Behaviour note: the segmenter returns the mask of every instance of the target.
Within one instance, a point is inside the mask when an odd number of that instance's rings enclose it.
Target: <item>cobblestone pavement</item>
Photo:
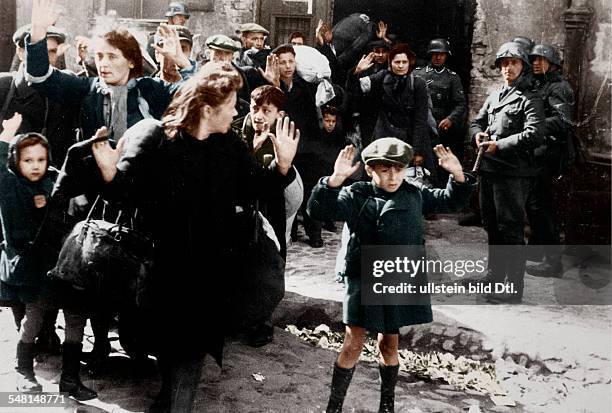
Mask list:
[[[612,406],[610,395],[611,310],[609,306],[534,306],[435,305],[433,324],[402,329],[402,346],[419,351],[448,351],[495,364],[502,386],[517,403],[514,407],[496,406],[488,396],[471,390],[460,391],[445,383],[417,380],[403,373],[399,378],[395,411],[412,413],[455,412],[609,412]],[[325,408],[335,353],[302,342],[277,327],[274,343],[255,350],[236,341],[227,342],[223,369],[207,359],[196,402],[196,412],[320,412]],[[286,284],[289,295],[274,318],[283,325],[298,318],[306,325],[321,321],[338,326],[343,286],[333,281],[335,257],[340,244],[340,234],[323,231],[324,248],[312,249],[301,239],[289,246]],[[144,411],[160,388],[156,371],[134,372],[115,335],[112,342],[113,350],[107,371],[95,378],[82,374],[85,383],[98,391],[100,398],[80,407],[81,411]],[[360,363],[348,393],[344,412],[374,412],[378,406],[378,373],[375,364]],[[427,244],[443,247],[469,242],[484,247],[486,237],[481,227],[457,227],[454,216],[448,215],[427,223]],[[0,393],[14,390],[14,351],[17,338],[9,308],[0,310]],[[49,356],[37,363],[35,369],[45,391],[57,391],[60,363],[58,356]],[[550,280],[526,276],[527,301],[532,291],[551,289]],[[0,407],[0,412],[35,411],[73,411],[78,404],[71,400],[64,408],[26,408]],[[90,349],[93,338],[88,329],[85,350]],[[254,373],[260,373],[265,380],[255,381]],[[572,286],[572,275],[566,282]]]

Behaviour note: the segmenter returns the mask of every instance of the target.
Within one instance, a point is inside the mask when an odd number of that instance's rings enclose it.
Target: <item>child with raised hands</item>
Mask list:
[[[411,305],[363,305],[361,298],[361,273],[360,262],[362,245],[423,245],[423,214],[458,210],[466,204],[470,193],[475,185],[475,179],[463,173],[460,162],[450,150],[439,145],[434,148],[440,166],[451,174],[447,187],[443,189],[432,189],[416,186],[406,181],[406,169],[413,156],[413,150],[410,145],[396,138],[388,137],[375,140],[362,151],[362,159],[371,182],[358,182],[343,188],[342,183],[359,168],[360,162],[353,164],[356,150],[353,146],[346,146],[337,157],[332,176],[322,178],[313,190],[308,203],[308,213],[316,220],[344,220],[347,224],[351,235],[345,259],[345,277],[346,283],[343,310],[343,321],[347,327],[341,352],[334,365],[331,389],[327,412],[341,412],[344,399],[364,343],[366,331],[378,333],[378,346],[380,354],[379,367],[381,382],[380,412],[393,412],[395,386],[399,370],[398,349],[399,328],[403,326],[432,322],[431,306],[427,304]]]

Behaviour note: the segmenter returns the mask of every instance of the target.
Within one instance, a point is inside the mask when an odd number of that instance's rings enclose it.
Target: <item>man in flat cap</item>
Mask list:
[[[0,101],[2,105],[0,112],[0,122],[13,116],[15,112],[22,113],[23,121],[17,133],[36,132],[41,133],[46,136],[51,147],[52,157],[50,165],[61,168],[68,147],[75,142],[73,130],[75,126],[75,110],[64,104],[57,104],[41,96],[27,84],[24,75],[25,71],[24,62],[25,53],[24,38],[30,31],[30,24],[19,28],[13,35],[13,40],[17,57],[21,63],[17,71],[10,73],[0,73]],[[52,66],[58,66],[58,46],[66,41],[66,32],[52,25],[47,32],[47,46],[49,61]]]
[[[322,220],[346,221],[351,234],[345,258],[344,275],[346,283],[343,311],[343,320],[346,332],[342,350],[333,367],[332,384],[326,412],[340,412],[368,331],[377,333],[380,353],[379,370],[381,385],[380,412],[393,412],[395,391],[399,368],[398,349],[399,329],[404,326],[432,322],[432,308],[427,302],[420,302],[416,305],[399,305],[391,299],[383,305],[367,305],[362,300],[362,285],[367,285],[372,273],[362,272],[361,262],[362,256],[361,245],[423,245],[423,214],[455,210],[465,205],[476,180],[463,172],[459,159],[439,144],[434,150],[441,166],[451,174],[447,188],[443,190],[415,186],[405,180],[406,169],[414,153],[410,145],[395,137],[386,137],[374,141],[362,151],[362,158],[372,182],[358,182],[342,188],[344,181],[359,169],[359,163],[353,165],[356,149],[350,145],[343,149],[337,158],[332,176],[322,178],[314,189],[308,203],[308,212],[314,219]],[[422,282],[424,274],[419,273],[408,282]]]
[[[245,23],[239,27],[241,40],[243,45],[235,62],[237,66],[252,66],[258,68],[265,68],[267,56],[270,54],[270,47],[265,45],[266,38],[269,34],[269,31],[263,27],[255,23]]]
[[[242,66],[238,66],[234,60],[235,53],[241,50],[241,44],[227,36],[222,34],[217,34],[211,36],[206,39],[205,43],[209,51],[209,57],[211,62],[220,62],[231,63],[240,74],[243,80],[243,86],[238,92],[236,107],[238,114],[238,118],[235,123],[242,125],[241,119],[249,112],[249,106],[251,91],[258,87],[269,83],[273,84],[277,82],[278,73],[274,70],[277,66],[275,56],[269,55],[265,59],[271,63],[265,65],[266,70],[248,65]]]
[[[30,31],[30,24],[19,28],[12,37],[15,47],[16,55],[20,63],[17,71],[0,73],[0,131],[2,131],[2,121],[10,118],[16,113],[20,113],[22,117],[22,122],[17,132],[21,133],[36,132],[45,135],[50,145],[50,165],[61,168],[68,148],[76,142],[74,130],[76,126],[76,117],[79,112],[78,108],[61,103],[57,103],[42,96],[33,88],[29,86],[25,78],[25,70],[24,59],[25,55],[24,38]],[[43,327],[37,339],[41,351],[59,352],[60,342],[55,330],[55,320],[57,316],[57,311],[52,311],[45,316]],[[66,32],[52,25],[47,31],[47,47],[50,64],[54,66],[58,65],[58,46],[66,41]],[[25,314],[25,308],[18,306],[12,306],[13,313],[18,329]]]

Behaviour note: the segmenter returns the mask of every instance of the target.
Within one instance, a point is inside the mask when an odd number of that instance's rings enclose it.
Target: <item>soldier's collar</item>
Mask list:
[[[442,66],[442,68],[441,69],[437,69],[432,66],[431,64],[432,63],[428,64],[426,68],[426,72],[429,72],[434,71],[439,74],[443,73],[446,69],[447,70],[446,66]]]

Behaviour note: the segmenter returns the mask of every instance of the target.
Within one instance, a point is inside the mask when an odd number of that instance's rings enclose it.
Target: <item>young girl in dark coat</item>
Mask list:
[[[34,341],[42,326],[44,314],[52,306],[45,295],[46,272],[52,264],[53,256],[48,256],[49,248],[45,248],[41,230],[47,214],[49,198],[55,178],[49,168],[49,145],[45,137],[37,133],[28,133],[14,136],[21,122],[21,114],[15,114],[12,118],[3,122],[3,131],[0,135],[0,214],[4,239],[4,247],[1,254],[0,277],[0,301],[24,302],[26,311],[20,330],[20,339],[17,345],[17,390],[21,392],[41,392],[43,387],[36,380],[33,369]],[[79,378],[79,360],[82,344],[83,330],[86,320],[83,315],[64,309],[66,325],[61,379],[58,389],[82,401],[96,397],[96,393],[82,385]]]
[[[308,212],[314,219],[323,220],[332,219],[346,221],[351,234],[346,255],[346,286],[343,310],[343,321],[346,325],[346,334],[341,352],[334,366],[331,393],[326,412],[341,412],[345,395],[365,340],[366,330],[378,333],[378,344],[380,355],[381,396],[379,412],[394,412],[394,391],[399,369],[398,352],[399,329],[403,326],[432,322],[431,306],[427,304],[411,305],[364,305],[361,300],[361,278],[366,276],[360,270],[361,245],[423,245],[422,215],[433,212],[454,211],[465,205],[474,186],[474,179],[465,177],[457,158],[448,149],[438,145],[434,150],[439,159],[440,166],[451,173],[452,177],[444,190],[418,187],[405,181],[407,167],[413,156],[412,146],[396,138],[382,138],[373,142],[363,150],[362,156],[367,174],[372,178],[372,182],[358,182],[343,188],[342,183],[360,167],[359,163],[352,165],[356,149],[349,145],[341,151],[335,163],[333,175],[322,178],[313,191],[308,204]]]

